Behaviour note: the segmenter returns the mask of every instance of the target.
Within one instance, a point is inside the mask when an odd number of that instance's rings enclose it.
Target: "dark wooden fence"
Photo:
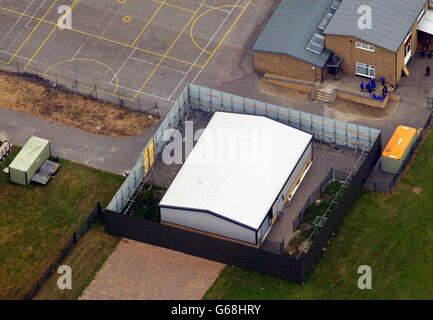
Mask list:
[[[106,210],[104,214],[106,222],[106,232],[111,235],[122,237],[182,252],[191,255],[227,264],[236,266],[288,280],[303,283],[302,272],[302,267],[300,261],[288,256],[262,250],[230,241],[222,240],[204,235],[165,225],[142,219],[140,219]]]

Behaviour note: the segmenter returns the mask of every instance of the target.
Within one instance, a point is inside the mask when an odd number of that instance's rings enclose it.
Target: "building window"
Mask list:
[[[371,45],[359,42],[356,42],[356,48],[362,49],[365,50],[374,52],[375,50],[375,46],[373,45]]]
[[[373,66],[358,62],[356,62],[356,74],[359,75],[368,77],[373,78],[375,78],[375,67]]]

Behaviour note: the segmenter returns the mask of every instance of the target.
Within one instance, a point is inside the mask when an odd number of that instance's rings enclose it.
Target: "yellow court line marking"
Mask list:
[[[81,34],[105,41],[125,47],[126,47],[161,57],[163,57],[163,54],[144,49],[127,44],[110,39],[106,38],[73,28],[67,30],[71,31],[76,32]],[[6,11],[12,13],[29,18],[46,23],[51,25],[56,26],[57,24],[53,22],[30,16],[30,15],[20,12],[19,12],[6,8],[0,6],[0,10]],[[167,59],[194,66],[195,67],[202,68],[203,66],[195,64],[191,62],[167,56],[166,59]]]
[[[144,85],[138,90],[136,95],[132,98],[120,96],[119,97],[126,100],[130,101],[134,101],[153,76],[156,71],[165,59],[173,60],[196,67],[203,69],[207,66],[223,43],[228,36],[236,25],[239,20],[243,15],[253,0],[249,0],[245,6],[236,5],[239,7],[243,7],[243,9],[234,22],[223,38],[218,44],[216,48],[212,53],[204,65],[200,65],[179,59],[174,58],[168,56],[168,54],[174,46],[175,44],[201,8],[205,4],[207,0],[204,0],[200,7],[196,10],[188,23],[182,31],[169,49],[164,55],[159,53],[154,52],[136,47],[123,43],[110,39],[102,37],[79,30],[75,29],[70,29],[70,31],[76,32],[85,35],[99,39],[119,45],[154,55],[162,57],[161,61],[155,68],[152,73],[146,81]],[[30,18],[38,21],[53,25],[57,27],[57,24],[47,20],[34,17],[21,12],[14,11],[0,6],[0,10],[6,11]],[[112,95],[113,93],[104,90],[100,90],[103,92]],[[93,89],[93,88],[83,85],[85,88]],[[53,77],[47,74],[46,77]],[[236,6],[235,4],[230,6]]]
[[[232,31],[233,29],[237,24],[237,23],[243,15],[250,4],[251,4],[252,0],[249,0],[247,4],[245,5],[243,9],[234,22],[230,28],[212,53],[209,58],[203,66],[203,70],[205,68],[212,59],[215,54],[221,46],[222,44],[228,36]]]
[[[166,0],[164,0],[155,11],[152,16],[146,24],[144,28],[142,29],[140,33],[132,44],[131,46],[134,46],[138,40],[142,35],[156,16],[163,6],[165,4]]]
[[[194,13],[194,10],[189,9],[179,6],[168,3],[164,3],[165,6],[168,6],[176,8],[180,10],[186,11],[189,12]],[[156,0],[152,0],[153,2],[158,3],[163,3],[160,1]],[[165,2],[164,0],[163,2]]]
[[[28,41],[32,36],[36,30],[42,22],[42,21],[39,21],[37,24],[18,49],[11,58],[7,64],[10,64],[17,55]],[[57,2],[59,0],[55,0],[44,15],[41,19],[42,20],[46,17]],[[35,18],[33,14],[32,18]]]
[[[46,38],[40,46],[33,55],[26,65],[25,64],[24,70],[27,70],[27,68],[41,49],[52,35],[59,25],[66,19],[68,15],[70,15],[73,9],[78,3],[81,0],[74,0],[74,1],[69,8],[65,14],[60,18],[58,22],[54,27]],[[41,23],[40,21],[39,24]]]
[[[190,36],[195,46],[202,51],[211,55],[213,53],[209,51],[208,51],[203,48],[201,48],[197,42],[195,40],[193,34],[193,32],[195,25],[197,22],[199,20],[205,15],[212,11],[228,7],[235,8],[245,8],[245,6],[237,5],[223,5],[213,8],[212,8],[204,12],[197,17],[192,24],[190,29]]]
[[[114,92],[113,92],[109,94],[115,95],[117,92],[119,86],[119,82],[118,77],[112,68],[104,63],[94,59],[84,58],[72,58],[74,59],[69,59],[62,61],[59,62],[53,65],[44,72],[43,75],[45,76],[51,71],[60,65],[76,61],[86,61],[96,63],[106,68],[113,74],[115,79],[116,79],[116,84]],[[86,87],[90,88],[91,87],[85,86]]]
[[[203,0],[203,1],[200,5],[196,10],[194,14],[187,23],[177,37],[173,42],[160,61],[146,80],[132,100],[133,102],[148,83],[155,73],[156,71],[165,59],[166,57],[170,52],[184,32],[188,27],[195,17],[199,11],[204,5],[207,1],[208,0]]]

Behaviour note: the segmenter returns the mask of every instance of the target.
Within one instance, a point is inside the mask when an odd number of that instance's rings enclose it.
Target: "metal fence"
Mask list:
[[[186,87],[158,128],[140,155],[139,158],[125,181],[107,207],[108,210],[114,211],[120,213],[122,212],[130,199],[137,191],[145,178],[146,173],[144,169],[143,156],[151,143],[155,143],[155,156],[157,157],[162,151],[167,142],[163,142],[163,135],[166,130],[177,127],[185,116],[185,111],[188,104],[188,87]]]
[[[36,68],[25,68],[25,64],[15,62],[10,64],[0,64],[0,70],[10,73],[16,74],[30,80],[71,93],[79,94],[83,96],[91,98],[112,104],[137,110],[140,112],[150,113],[160,116],[156,102],[141,101],[139,96],[135,99],[123,97],[128,93],[124,92],[122,94],[122,89],[108,84],[104,85],[93,83],[84,80],[82,79],[88,76],[88,70],[81,76],[79,68],[75,67],[74,77],[66,77],[64,72],[61,76],[57,74],[42,72]]]
[[[98,203],[89,215],[85,222],[81,225],[76,230],[63,248],[58,255],[49,266],[43,273],[36,282],[29,290],[24,296],[24,300],[29,300],[33,299],[40,289],[43,284],[56,270],[56,269],[61,263],[71,250],[78,242],[89,230],[94,222],[99,218],[103,217],[102,212],[103,212],[99,202]]]
[[[257,115],[261,115],[288,125],[314,135],[315,140],[322,142],[355,149],[360,149],[364,151],[369,151],[380,132],[379,130],[345,122],[331,119],[283,107],[277,106],[254,100],[190,84],[189,87],[189,104],[204,111],[210,112],[221,111]]]
[[[364,161],[345,190],[342,196],[329,215],[325,223],[319,230],[311,246],[306,254],[302,254],[299,259],[302,261],[303,271],[303,278],[306,279],[308,275],[314,267],[317,261],[327,246],[329,241],[339,226],[357,198],[380,156],[382,148],[381,139],[381,134],[379,134],[372,148]]]
[[[325,177],[319,185],[310,195],[302,208],[299,212],[296,218],[293,223],[293,230],[297,229],[303,219],[305,213],[311,206],[314,202],[326,188],[331,181],[337,181],[344,182],[348,175],[349,174],[338,170],[331,168]]]
[[[215,90],[189,84],[183,91],[151,139],[155,144],[155,153],[156,157],[160,154],[168,141],[164,141],[164,131],[173,128],[179,128],[192,109],[210,113],[218,111],[257,115],[261,115],[299,129],[314,135],[315,140],[323,143],[365,151],[369,151],[380,134],[379,130],[331,119],[277,106]],[[143,151],[127,179],[106,208],[109,210],[121,213],[131,198],[137,191],[139,186],[146,177],[143,168]]]

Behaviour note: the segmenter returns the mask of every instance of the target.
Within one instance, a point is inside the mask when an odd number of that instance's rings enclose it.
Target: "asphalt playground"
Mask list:
[[[148,101],[169,103],[175,100],[186,84],[194,81],[207,66],[250,5],[253,0],[36,0],[0,0],[0,66],[36,74],[51,81],[77,88],[82,94],[93,94],[97,91],[98,96],[109,101],[123,100],[126,105]],[[64,28],[67,22],[71,22],[70,27]]]

